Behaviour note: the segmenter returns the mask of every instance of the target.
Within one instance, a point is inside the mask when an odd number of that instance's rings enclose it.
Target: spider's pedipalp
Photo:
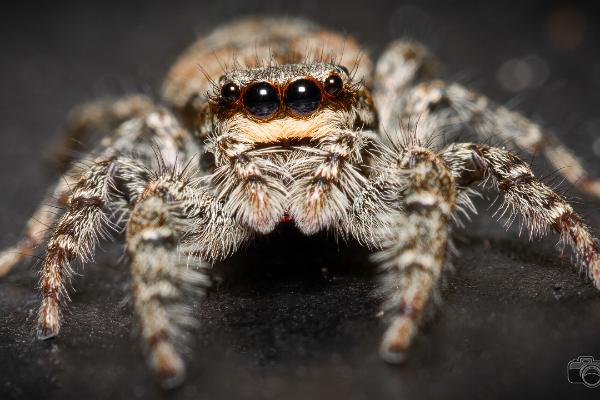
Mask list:
[[[402,362],[422,320],[425,309],[435,294],[443,268],[448,247],[449,224],[456,200],[454,181],[442,158],[429,149],[415,147],[406,149],[402,155],[396,168],[388,167],[391,182],[395,182],[397,198],[402,198],[403,209],[390,212],[387,217],[390,221],[380,235],[382,250],[374,257],[381,263],[383,272],[382,283],[386,297],[384,308],[390,319],[391,323],[383,337],[380,352],[383,359],[392,363]]]
[[[531,238],[544,236],[550,228],[560,234],[561,240],[571,246],[579,263],[586,270],[586,274],[592,279],[597,288],[600,288],[600,246],[580,217],[574,211],[572,207],[564,198],[534,176],[529,166],[508,150],[470,143],[451,144],[441,153],[452,172],[456,180],[464,186],[491,178],[494,184],[495,189],[504,195],[503,214],[507,211],[511,214],[509,221],[515,217],[520,216],[527,227]]]
[[[312,234],[329,226],[333,223],[347,224],[346,215],[352,199],[366,185],[366,178],[358,171],[356,166],[362,164],[362,152],[368,145],[369,137],[373,132],[363,131],[340,130],[332,132],[330,136],[324,138],[318,151],[296,160],[289,169],[298,176],[290,188],[290,199],[292,203],[289,212],[300,230],[308,234]]]
[[[237,215],[239,220],[260,232],[269,233],[282,218],[284,211],[285,189],[278,179],[276,166],[266,158],[256,156],[250,145],[240,142],[238,138],[228,135],[223,135],[215,140],[215,146],[218,150],[216,159],[219,165],[210,178],[212,182],[216,187],[217,197],[223,200],[227,199],[226,206],[230,213]],[[263,153],[269,151],[263,149]]]

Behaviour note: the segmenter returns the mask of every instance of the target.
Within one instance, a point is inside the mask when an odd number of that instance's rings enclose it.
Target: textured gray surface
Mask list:
[[[457,232],[460,254],[443,292],[444,303],[416,343],[407,366],[389,367],[377,359],[376,348],[383,329],[376,316],[379,300],[373,293],[376,282],[366,251],[328,241],[326,237],[306,238],[285,229],[244,251],[218,270],[220,279],[197,312],[203,324],[190,348],[188,381],[184,387],[168,396],[175,398],[347,398],[498,398],[543,395],[547,398],[589,396],[595,391],[566,383],[566,364],[581,353],[600,357],[600,297],[553,248],[554,238],[530,245],[490,221],[484,202],[479,202],[482,213],[467,230]],[[375,55],[389,39],[407,33],[427,42],[445,63],[447,75],[473,86],[501,102],[509,102],[553,128],[600,176],[599,137],[600,71],[599,34],[595,9],[573,7],[576,22],[586,24],[582,40],[571,50],[561,50],[548,32],[556,12],[570,12],[561,5],[510,4],[460,5],[420,2],[418,6],[393,1],[356,3],[305,1],[292,5],[275,1],[220,2],[206,6],[189,0],[172,8],[165,3],[114,5],[65,4],[4,11],[0,32],[0,137],[0,182],[4,188],[0,200],[0,246],[12,244],[48,184],[56,177],[45,159],[70,106],[94,97],[136,90],[153,93],[170,62],[196,35],[234,16],[265,12],[307,16],[357,36]],[[128,269],[118,258],[120,247],[107,244],[95,263],[87,266],[74,281],[75,294],[59,339],[40,343],[33,339],[34,313],[38,302],[34,259],[0,282],[0,398],[163,398],[145,368],[133,330],[127,295]],[[499,78],[508,59],[537,56],[548,73],[538,86],[522,91],[509,91]],[[599,202],[580,196],[577,206],[596,232],[600,232]],[[549,171],[536,159],[536,170],[543,175]]]

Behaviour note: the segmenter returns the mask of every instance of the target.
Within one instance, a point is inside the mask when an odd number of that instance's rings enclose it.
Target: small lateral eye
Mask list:
[[[230,103],[235,101],[239,98],[240,94],[240,90],[238,86],[234,83],[233,82],[229,82],[224,84],[221,89],[221,98],[227,102]]]
[[[258,118],[265,119],[270,117],[279,109],[280,103],[279,95],[277,89],[267,82],[260,82],[253,84],[246,90],[243,98],[246,109],[249,113]]]
[[[334,96],[340,93],[343,88],[343,82],[340,76],[336,74],[330,74],[325,80],[325,82],[324,87],[326,92],[330,95]]]
[[[300,115],[307,115],[313,112],[319,107],[321,100],[321,90],[317,84],[310,80],[306,79],[298,79],[290,84],[287,89],[285,95],[285,105],[294,113]]]

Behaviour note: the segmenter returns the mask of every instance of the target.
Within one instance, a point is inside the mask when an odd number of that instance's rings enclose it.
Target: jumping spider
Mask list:
[[[70,139],[101,131],[109,133],[90,154],[75,164],[53,188],[29,222],[21,242],[0,254],[0,274],[6,274],[17,262],[47,240],[40,285],[42,294],[37,333],[40,340],[57,336],[61,321],[61,305],[69,298],[64,285],[70,276],[72,261],[88,262],[100,237],[108,234],[107,227],[124,229],[131,269],[134,309],[138,317],[150,367],[166,387],[182,382],[185,367],[176,346],[185,326],[194,320],[182,301],[184,294],[201,291],[208,283],[206,266],[226,257],[257,234],[268,234],[279,224],[288,222],[307,235],[326,229],[378,251],[375,256],[382,269],[385,314],[390,322],[379,351],[387,362],[402,362],[426,310],[433,301],[447,257],[450,225],[457,213],[473,211],[473,185],[484,183],[504,196],[503,210],[523,220],[533,238],[554,229],[573,250],[578,264],[600,288],[600,248],[589,230],[565,199],[535,177],[528,165],[508,150],[475,143],[452,143],[452,134],[468,127],[481,139],[496,138],[530,154],[543,153],[574,186],[600,197],[600,182],[584,176],[581,165],[554,135],[544,134],[535,123],[456,83],[434,80],[437,61],[424,46],[412,41],[393,41],[374,66],[354,40],[300,19],[251,18],[229,23],[194,43],[178,60],[164,81],[164,107],[143,96],[93,102],[76,110],[70,117]],[[63,215],[54,215],[51,199],[64,209]]]

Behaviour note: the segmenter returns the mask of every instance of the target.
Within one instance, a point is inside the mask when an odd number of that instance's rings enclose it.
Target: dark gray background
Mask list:
[[[600,355],[600,296],[553,247],[555,237],[531,244],[493,222],[482,200],[481,214],[467,230],[458,231],[456,268],[443,291],[444,303],[413,347],[408,364],[392,368],[379,360],[375,351],[383,328],[376,316],[379,300],[373,293],[377,281],[365,250],[328,241],[326,236],[307,238],[283,230],[253,246],[220,268],[220,278],[198,312],[203,324],[190,345],[188,383],[170,397],[199,399],[234,398],[501,398],[537,395],[548,398],[598,395],[598,391],[566,383],[567,363],[579,355]],[[600,47],[597,11],[585,5],[554,2],[415,2],[221,1],[213,2],[188,1],[86,4],[79,2],[3,8],[0,29],[0,182],[3,188],[0,200],[0,246],[12,244],[48,185],[57,177],[49,162],[49,149],[56,141],[65,115],[71,106],[94,97],[140,91],[154,95],[171,61],[195,36],[233,17],[259,13],[304,15],[358,37],[374,55],[392,38],[406,34],[423,40],[445,61],[447,77],[469,84],[498,101],[512,105],[554,129],[596,175],[600,175]],[[45,342],[34,341],[33,329],[37,304],[35,258],[0,282],[0,398],[163,398],[144,365],[127,301],[128,268],[120,261],[118,245],[104,244],[105,251],[75,279],[71,305],[60,338]],[[510,90],[502,76],[511,71],[508,59],[533,59],[540,70],[519,90]],[[569,195],[595,231],[600,231],[599,202],[570,190]],[[537,159],[535,169],[543,175],[550,171]]]

